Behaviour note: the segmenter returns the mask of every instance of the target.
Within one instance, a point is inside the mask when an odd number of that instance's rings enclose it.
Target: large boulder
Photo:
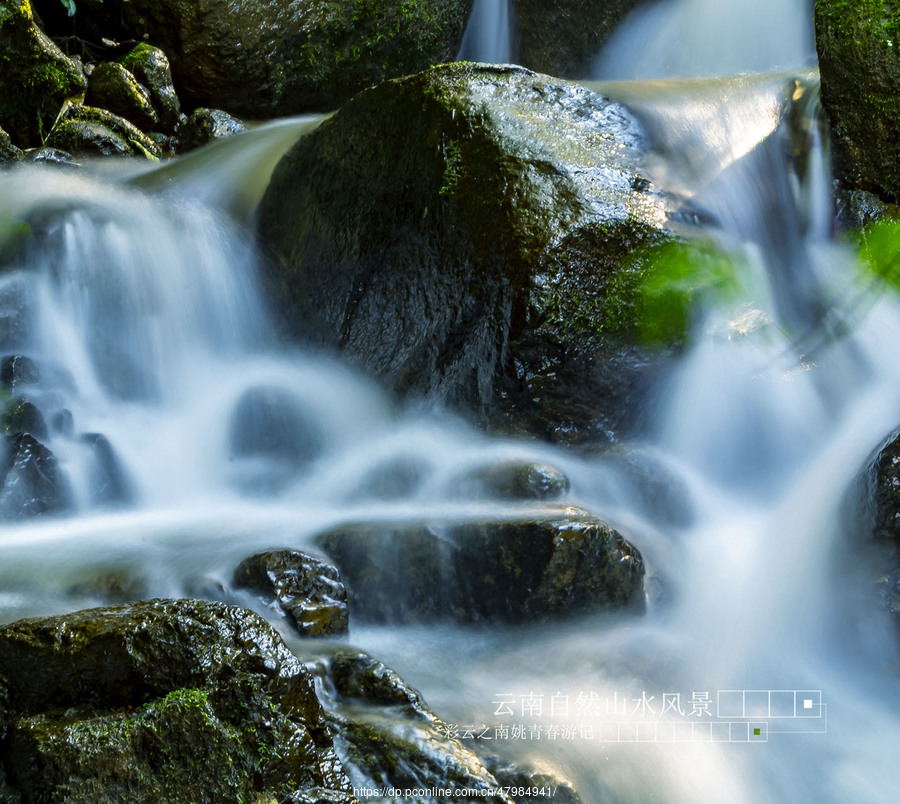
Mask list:
[[[461,621],[532,621],[572,614],[643,605],[643,561],[637,549],[603,521],[575,508],[558,508],[518,519],[495,521],[439,521],[423,524],[369,523],[341,527],[318,536],[317,543],[339,567],[355,617],[371,621],[424,622],[445,619]]]
[[[89,610],[63,616],[17,622],[0,630],[0,677],[3,681],[0,717],[4,734],[3,768],[8,786],[25,801],[66,801],[72,804],[114,800],[153,802],[184,801],[280,801],[294,791],[323,788],[351,793],[329,736],[311,676],[268,624],[251,612],[214,603],[157,600],[111,608]]]
[[[623,107],[585,88],[516,68],[452,63],[381,85],[356,96],[328,121],[298,142],[277,167],[258,213],[261,239],[275,257],[270,286],[293,333],[336,348],[394,390],[411,395],[433,395],[453,405],[493,417],[515,412],[527,429],[552,435],[563,426],[553,415],[584,420],[610,395],[616,382],[603,374],[611,363],[594,360],[605,336],[630,318],[617,275],[638,246],[663,238],[667,212],[662,198],[638,168],[643,142],[639,126]],[[558,397],[571,401],[546,414],[542,400]]]
[[[37,146],[50,130],[65,101],[82,96],[86,87],[85,77],[79,69],[35,24],[29,0],[0,0],[0,127],[6,130],[19,147]]]
[[[837,174],[850,185],[873,191],[890,201],[900,201],[900,156],[897,151],[900,140],[900,0],[869,0],[862,2],[847,0],[815,0],[816,46],[819,58],[822,97],[831,125],[835,149]]]
[[[514,0],[520,38],[518,63],[538,71],[563,77],[582,78],[590,76],[592,65],[603,44],[621,20],[638,4],[639,0],[556,0],[552,3],[545,0]]]
[[[334,108],[360,90],[385,79],[407,74],[455,57],[473,0],[408,0],[381,4],[367,0],[272,0],[264,3],[205,0],[189,3],[172,0],[78,0],[73,28],[87,36],[113,35],[150,42],[168,55],[180,98],[192,106],[218,107],[238,116],[263,117]],[[65,30],[66,22],[58,18],[59,31]]]

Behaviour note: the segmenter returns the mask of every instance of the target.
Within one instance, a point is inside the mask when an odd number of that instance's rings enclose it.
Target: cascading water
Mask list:
[[[685,199],[686,221],[744,255],[743,297],[705,310],[678,368],[648,402],[658,414],[628,455],[661,473],[671,491],[665,507],[653,506],[617,458],[586,459],[534,445],[483,437],[449,416],[398,411],[379,389],[325,358],[278,348],[256,287],[256,257],[239,228],[255,201],[239,198],[243,177],[261,173],[310,122],[284,123],[234,141],[210,163],[174,163],[171,176],[96,177],[22,170],[0,176],[0,221],[34,236],[0,241],[9,269],[0,275],[3,351],[35,358],[42,372],[22,389],[48,420],[48,443],[72,485],[67,516],[6,524],[0,537],[0,614],[4,620],[96,603],[100,576],[118,572],[142,596],[214,595],[238,561],[258,549],[307,543],[317,532],[341,522],[502,515],[493,501],[460,498],[458,480],[473,468],[511,459],[552,462],[573,480],[569,501],[598,513],[631,537],[651,567],[646,615],[588,617],[551,626],[399,628],[353,625],[352,640],[398,670],[449,723],[527,728],[518,740],[496,741],[494,749],[572,778],[585,802],[886,802],[896,799],[899,690],[895,641],[870,592],[867,570],[851,539],[845,501],[866,458],[898,423],[900,376],[891,352],[900,332],[900,306],[890,296],[863,298],[851,257],[828,242],[827,174],[819,157],[785,171],[791,128],[780,123],[785,99],[804,94],[784,75],[729,83],[604,86],[634,107],[655,143],[661,180]],[[785,37],[803,46],[747,61],[683,69],[716,73],[804,61],[807,16]],[[715,722],[746,724],[746,739],[720,742],[709,713],[734,702],[728,691],[745,691],[741,713]],[[766,717],[754,691],[789,691],[793,718]],[[389,465],[414,465],[416,482],[387,494],[377,483]],[[99,480],[90,433],[103,433],[118,459]],[[112,478],[119,493],[99,506],[95,488]],[[697,7],[740,9],[741,4],[683,4]],[[807,98],[814,82],[802,76]]]
[[[513,61],[513,31],[514,27],[511,0],[475,0],[458,56],[458,60],[492,63],[509,63]]]
[[[764,72],[808,66],[815,63],[811,14],[812,3],[807,0],[755,0],[749,3],[738,0],[659,0],[640,3],[613,35],[598,58],[593,77],[603,80],[732,75],[748,72]]]

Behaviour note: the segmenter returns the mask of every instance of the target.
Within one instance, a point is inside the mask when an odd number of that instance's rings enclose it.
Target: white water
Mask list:
[[[810,0],[656,0],[639,4],[610,38],[597,60],[593,77],[604,80],[645,79],[672,77],[733,75],[750,72],[770,72],[814,65],[815,59]]]
[[[99,573],[124,569],[141,578],[142,595],[215,594],[240,559],[260,548],[306,545],[314,534],[338,522],[505,513],[489,501],[459,499],[458,480],[468,469],[511,458],[555,462],[574,482],[568,503],[587,507],[617,525],[638,545],[649,567],[647,614],[641,617],[595,617],[543,627],[403,629],[353,626],[351,640],[396,668],[446,720],[463,725],[510,725],[496,713],[498,699],[567,696],[570,713],[524,719],[578,729],[575,739],[525,739],[492,745],[572,778],[586,802],[889,802],[897,799],[900,689],[894,635],[875,598],[870,568],[843,505],[869,455],[900,421],[900,372],[893,354],[900,332],[900,308],[891,296],[861,298],[851,259],[827,240],[826,172],[817,162],[804,177],[785,173],[773,103],[744,118],[745,105],[717,129],[715,105],[688,99],[677,138],[656,141],[660,153],[698,146],[689,124],[708,134],[715,157],[678,176],[678,188],[726,242],[744,250],[752,267],[745,297],[728,310],[710,309],[670,382],[646,402],[656,412],[641,442],[632,445],[634,460],[670,473],[669,489],[686,502],[685,516],[657,510],[616,460],[587,460],[539,446],[483,437],[449,416],[397,410],[379,389],[326,359],[276,349],[255,285],[256,259],[240,229],[210,205],[221,185],[222,205],[231,208],[236,182],[221,182],[220,171],[252,176],[259,154],[252,134],[211,165],[174,174],[174,193],[143,192],[114,181],[36,171],[0,176],[0,218],[46,222],[21,271],[0,275],[0,296],[14,289],[26,298],[35,323],[18,342],[3,347],[57,367],[32,394],[46,414],[71,409],[75,432],[102,432],[111,440],[135,493],[125,510],[95,510],[88,502],[86,450],[77,439],[58,433],[47,441],[72,479],[79,509],[69,518],[5,525],[0,536],[0,607],[4,619],[66,610],[100,601],[86,584]],[[827,733],[776,734],[758,744],[599,742],[600,728],[623,719],[577,712],[578,696],[594,695],[600,701],[678,693],[685,710],[694,695],[728,690],[820,690],[827,707]],[[283,458],[236,454],[229,433],[242,394],[255,387],[280,388],[314,434],[318,448],[299,469]],[[413,464],[418,482],[400,495],[378,491],[385,465]],[[729,120],[748,120],[771,139],[760,148],[724,147],[721,134],[743,129]],[[824,325],[806,314],[810,288],[833,305]],[[692,722],[686,717],[632,716],[641,725]],[[651,99],[642,111],[649,124],[656,104]],[[796,304],[784,298],[805,287]]]
[[[511,0],[475,0],[457,60],[505,64],[513,61],[513,45],[514,15]]]

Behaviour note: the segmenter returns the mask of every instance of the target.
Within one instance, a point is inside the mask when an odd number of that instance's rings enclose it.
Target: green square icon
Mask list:
[[[760,736],[761,734],[761,729],[759,728],[754,728],[753,731],[754,736]]]

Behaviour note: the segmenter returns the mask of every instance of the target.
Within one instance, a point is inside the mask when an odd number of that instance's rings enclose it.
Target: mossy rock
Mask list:
[[[215,141],[246,131],[244,124],[239,120],[219,109],[199,108],[180,121],[176,130],[178,149],[180,153],[192,150]]]
[[[144,37],[167,54],[181,100],[191,107],[201,106],[224,109],[235,115],[257,118],[333,109],[364,87],[452,59],[458,50],[473,0],[274,0],[235,3],[228,0],[102,0],[75,3],[74,31],[96,35],[99,19],[107,21],[103,35],[139,40]]]
[[[831,125],[835,149],[836,172],[848,185],[875,192],[887,201],[900,202],[900,28],[900,0],[815,0],[816,45],[819,60],[822,99]]]
[[[173,133],[181,113],[180,103],[175,90],[168,57],[161,49],[145,43],[141,43],[136,46],[120,61],[146,88],[150,95],[159,118],[159,129],[167,133]]]
[[[642,608],[643,562],[638,550],[603,521],[577,509],[562,508],[549,510],[529,518],[483,522],[441,521],[423,524],[362,524],[342,527],[316,537],[318,545],[334,560],[341,572],[355,616],[363,620],[387,622],[424,622],[448,619],[464,622],[545,620],[566,615],[621,608]]]
[[[6,130],[19,148],[39,145],[49,132],[65,101],[83,96],[86,86],[85,77],[79,69],[35,24],[29,0],[0,0],[0,127]]]
[[[127,120],[143,131],[153,130],[158,121],[158,116],[148,90],[138,82],[137,78],[121,64],[114,62],[106,62],[96,66],[90,77],[85,102],[90,106],[102,108]]]
[[[640,0],[556,0],[552,3],[545,0],[513,0],[519,27],[520,42],[518,63],[541,72],[567,78],[585,78],[591,76],[591,68],[601,48],[614,29],[637,4]]]
[[[20,621],[0,629],[0,673],[4,678],[5,766],[8,785],[26,801],[100,802],[104,801],[199,802],[281,800],[296,791],[319,788],[351,792],[333,748],[310,675],[265,622],[249,611],[198,601],[150,601],[112,608],[87,610],[59,617]]]
[[[277,258],[268,284],[290,332],[341,352],[399,394],[434,397],[481,417],[527,410],[542,403],[524,385],[532,364],[565,363],[572,383],[558,370],[543,374],[595,410],[604,397],[585,385],[591,372],[577,371],[576,352],[588,363],[610,336],[633,336],[633,301],[641,266],[629,257],[639,246],[667,237],[665,201],[639,169],[644,142],[639,125],[623,107],[582,87],[513,67],[454,64],[383,84],[356,96],[318,129],[300,140],[277,167],[259,210],[260,240]]]
[[[71,104],[51,132],[46,144],[78,156],[107,156],[140,157],[156,161],[161,155],[161,151],[155,142],[127,120],[106,110],[80,104]]]

